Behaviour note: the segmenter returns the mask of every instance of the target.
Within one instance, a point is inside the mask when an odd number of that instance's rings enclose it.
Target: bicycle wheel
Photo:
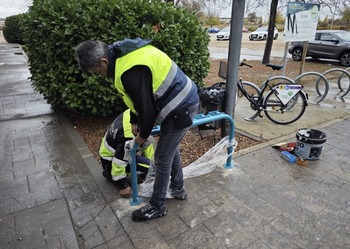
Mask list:
[[[259,111],[259,109],[252,104],[244,95],[240,88],[238,86],[237,91],[236,100],[235,115],[241,116],[247,120],[250,120],[250,118],[254,119],[256,117],[254,117]],[[243,89],[249,98],[257,100],[260,95],[261,91],[260,88],[253,83],[245,81],[242,81],[242,85]]]
[[[264,112],[267,118],[276,124],[280,124],[284,125],[292,123],[298,120],[303,114],[306,108],[307,104],[307,99],[305,95],[302,91],[299,92],[285,105],[280,101],[273,91],[270,91],[267,95],[264,100]]]

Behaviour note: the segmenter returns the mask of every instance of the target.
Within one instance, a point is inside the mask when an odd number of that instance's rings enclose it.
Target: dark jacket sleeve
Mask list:
[[[146,139],[150,135],[155,122],[156,117],[156,113],[154,107],[153,95],[152,86],[152,75],[150,69],[146,66],[137,65],[139,66],[135,66],[123,73],[122,78],[121,76],[122,83],[126,92],[130,97],[134,104],[135,109],[138,114],[138,123],[140,131],[140,136]]]
[[[135,124],[138,123],[138,119],[137,115],[130,111],[130,122],[131,124]]]

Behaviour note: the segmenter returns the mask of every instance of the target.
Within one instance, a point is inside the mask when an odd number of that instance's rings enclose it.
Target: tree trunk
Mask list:
[[[270,10],[269,22],[268,31],[268,35],[266,43],[263,57],[262,64],[266,64],[270,62],[270,58],[273,42],[274,34],[274,30],[277,13],[278,0],[273,0],[271,1]]]

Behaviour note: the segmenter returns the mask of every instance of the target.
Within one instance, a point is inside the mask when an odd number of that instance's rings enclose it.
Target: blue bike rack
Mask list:
[[[136,154],[138,146],[139,145],[135,143],[133,147],[130,151],[131,162],[130,165],[131,174],[132,188],[132,198],[130,201],[130,205],[134,206],[139,205],[142,201],[142,197],[141,199],[138,195],[138,190],[137,173],[136,158]]]
[[[234,141],[234,133],[235,131],[234,122],[231,116],[222,112],[216,111],[211,111],[206,115],[202,114],[198,114],[194,117],[192,127],[220,120],[225,119],[230,123],[230,130],[228,146],[227,150],[228,156],[226,163],[224,167],[228,169],[233,168],[232,163],[232,157]],[[136,153],[138,145],[136,143],[133,147],[130,152],[131,159],[131,163],[130,168],[131,168],[132,188],[132,199],[129,203],[134,206],[138,205],[143,201],[138,195],[137,177],[136,170]],[[160,125],[154,127],[151,134],[155,135],[160,133]]]

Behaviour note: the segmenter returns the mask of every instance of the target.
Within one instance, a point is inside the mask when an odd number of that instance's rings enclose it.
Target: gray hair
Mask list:
[[[107,44],[101,41],[97,40],[97,41],[88,40],[79,44],[76,48],[76,53],[80,68],[83,72],[87,72],[93,67],[100,66],[100,62],[102,58],[107,58],[108,60],[108,48]]]

